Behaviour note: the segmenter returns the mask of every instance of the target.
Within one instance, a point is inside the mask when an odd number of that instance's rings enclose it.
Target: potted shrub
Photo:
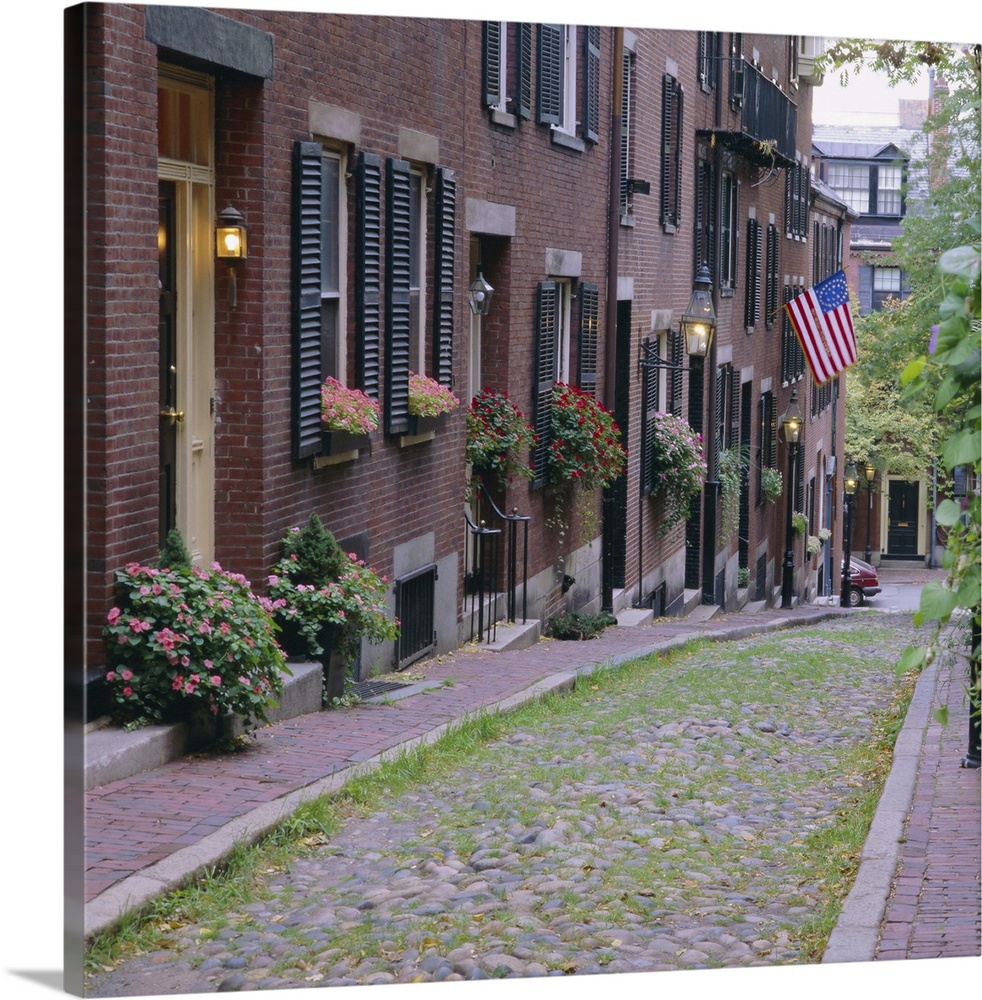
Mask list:
[[[420,434],[439,429],[445,416],[459,405],[460,401],[448,388],[431,378],[420,373],[410,372],[408,409],[410,417],[410,434]]]
[[[466,415],[466,457],[472,468],[472,473],[486,482],[504,483],[517,475],[530,481],[535,473],[527,458],[529,450],[537,440],[533,430],[523,414],[511,401],[506,393],[486,388],[473,398]]]
[[[395,639],[399,635],[398,623],[389,617],[385,600],[389,582],[353,554],[345,553],[317,515],[312,513],[304,528],[294,527],[283,538],[283,556],[268,579],[270,605],[281,630],[281,642],[289,655],[322,659],[325,670],[325,694],[329,704],[342,696],[347,669],[363,637],[373,642]]]
[[[322,385],[321,395],[324,451],[329,454],[336,454],[368,447],[370,433],[379,426],[379,404],[360,390],[348,388],[332,377],[328,377]]]
[[[669,413],[657,412],[653,415],[652,456],[654,485],[650,493],[662,503],[662,518],[660,534],[664,535],[676,524],[688,516],[691,498],[701,490],[706,472],[706,465],[702,450],[702,436],[693,430],[684,420]]]
[[[226,571],[216,562],[207,570],[182,562],[183,541],[170,539],[160,561],[171,565],[148,566],[133,561],[117,572],[116,603],[109,612],[103,633],[107,644],[107,683],[116,706],[116,720],[125,723],[186,721],[194,724],[232,712],[251,725],[267,721],[266,713],[282,690],[282,675],[290,673],[275,637],[275,628],[267,602],[253,593],[248,579]]]
[[[721,505],[721,525],[720,534],[723,539],[728,538],[739,527],[739,509],[741,489],[743,477],[745,449],[733,445],[720,453],[718,474],[720,483]]]
[[[802,536],[806,533],[808,525],[807,517],[802,512],[794,512],[791,519],[793,532],[795,536]]]

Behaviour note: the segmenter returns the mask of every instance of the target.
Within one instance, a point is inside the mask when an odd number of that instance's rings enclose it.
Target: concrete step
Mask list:
[[[763,600],[759,601],[748,601],[741,610],[743,614],[757,614],[767,609],[767,602]]]
[[[513,649],[524,649],[535,644],[541,636],[541,621],[536,619],[530,619],[525,622],[500,623],[485,632],[495,636],[494,640],[476,644],[481,648],[497,652]]]
[[[650,625],[654,619],[653,611],[649,608],[625,608],[616,613],[617,625],[621,627],[645,626]]]
[[[713,618],[720,610],[720,606],[716,605],[698,604],[686,615],[686,619],[691,622],[704,622]]]
[[[214,734],[195,733],[188,724],[154,725],[128,732],[108,724],[108,718],[104,717],[87,725],[85,737],[85,790],[91,789],[150,770],[202,747]],[[288,663],[292,676],[284,677],[284,688],[277,708],[268,711],[268,718],[274,722],[322,710],[322,665],[318,662]],[[239,736],[246,730],[240,718],[230,716],[225,721],[227,734]]]

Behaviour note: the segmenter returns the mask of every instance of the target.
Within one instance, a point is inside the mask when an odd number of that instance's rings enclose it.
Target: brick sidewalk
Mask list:
[[[948,704],[949,724],[944,727],[931,716],[926,728],[918,772],[900,856],[900,864],[886,912],[875,959],[974,957],[982,954],[982,859],[980,771],[959,766],[967,750],[968,726],[968,703],[958,671],[964,667],[963,663],[940,672],[930,708]]]

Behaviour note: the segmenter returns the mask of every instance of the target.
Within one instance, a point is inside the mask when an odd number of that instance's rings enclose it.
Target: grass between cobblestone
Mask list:
[[[507,844],[491,847],[475,833],[474,797],[485,801],[484,817],[548,829],[565,824],[568,798],[595,818],[591,835],[618,837],[623,849],[611,863],[600,857],[565,858],[557,873],[593,879],[588,900],[573,886],[558,892],[565,920],[575,923],[598,913],[615,922],[620,914],[689,913],[725,925],[741,915],[739,900],[725,913],[716,911],[702,896],[705,872],[726,872],[726,891],[750,905],[766,904],[767,873],[779,869],[783,886],[798,884],[808,916],[783,925],[797,943],[798,962],[818,961],[858,867],[858,859],[890,765],[892,747],[908,705],[914,677],[893,681],[894,657],[910,638],[905,634],[890,643],[891,619],[861,616],[852,628],[837,627],[834,664],[820,628],[793,630],[738,643],[697,642],[581,678],[572,693],[547,696],[509,714],[485,712],[456,726],[432,746],[419,746],[350,781],[339,794],[309,802],[255,846],[239,845],[224,863],[96,940],[86,956],[89,970],[106,971],[135,956],[219,939],[227,928],[248,929],[252,918],[241,908],[263,899],[287,907],[293,891],[282,879],[302,859],[330,851],[332,839],[348,820],[382,811],[414,833],[393,852],[393,865],[413,866],[450,848],[463,859],[482,846],[490,857],[507,856]],[[769,754],[775,766],[767,771],[767,793],[790,804],[814,783],[832,781],[838,790],[834,815],[817,817],[813,830],[785,842],[700,826],[634,829],[632,797],[606,795],[605,786],[635,780],[658,810],[678,810],[710,788],[718,811],[742,809],[761,778],[759,761]],[[336,933],[331,953],[381,960],[410,948],[451,950],[478,935],[510,944],[517,918],[504,899],[491,899],[483,909],[415,917],[381,937],[370,919]],[[875,715],[839,720],[844,728],[868,725],[868,733],[857,745],[817,740],[812,761],[793,760],[769,727],[821,725],[822,695],[833,685],[844,706],[860,685],[871,683],[870,657],[881,649],[885,696]],[[274,966],[275,974],[303,974],[324,965],[324,954],[308,953],[309,939],[291,929],[284,935],[295,947]],[[741,715],[765,727],[744,726],[739,739],[692,739],[692,730],[723,719],[740,721]],[[447,806],[434,816],[411,794],[422,788]],[[615,952],[597,946],[592,959],[606,967]],[[465,767],[467,796],[460,795],[456,778]],[[623,761],[611,756],[610,748],[624,748]]]

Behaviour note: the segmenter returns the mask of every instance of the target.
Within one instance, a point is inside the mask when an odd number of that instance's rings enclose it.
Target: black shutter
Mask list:
[[[591,283],[582,283],[580,287],[580,319],[578,353],[578,387],[595,396],[597,384],[599,302],[598,285]]]
[[[456,207],[456,180],[452,171],[444,168],[437,168],[435,227],[435,278],[433,324],[433,370],[436,381],[448,387],[453,386],[453,355]]]
[[[551,437],[551,402],[556,373],[556,348],[558,333],[558,288],[556,282],[544,281],[538,284],[536,318],[536,346],[533,376],[533,385],[535,389],[533,424],[537,439],[533,450],[534,486],[541,486],[547,482],[547,458]]]
[[[520,118],[527,120],[531,118],[532,110],[532,57],[533,39],[532,24],[522,23],[516,26],[516,83],[517,91],[515,103],[516,111]]]
[[[776,318],[778,290],[778,256],[779,238],[777,226],[769,223],[767,231],[765,294],[765,328],[770,329]]]
[[[747,268],[745,312],[745,327],[748,334],[756,324],[759,317],[761,282],[762,248],[762,235],[760,223],[755,219],[748,219],[747,252],[746,256]]]
[[[292,326],[292,366],[293,456],[299,460],[320,453],[322,440],[321,401],[322,368],[321,283],[321,204],[323,177],[323,150],[319,143],[298,141],[294,147],[292,246],[293,319]]]
[[[379,395],[381,363],[381,311],[382,305],[381,262],[381,161],[377,154],[363,152],[359,155],[356,171],[356,253],[355,276],[356,374],[359,388],[376,401]]]
[[[386,431],[389,435],[408,432],[409,367],[411,326],[410,315],[410,219],[411,177],[409,164],[403,160],[389,159],[387,174],[386,229],[386,290],[385,413]]]
[[[649,367],[642,369],[643,380],[642,385],[642,406],[643,420],[641,432],[642,448],[642,480],[641,489],[644,494],[649,494],[654,487],[653,446],[656,415],[660,407],[659,388],[660,369]],[[648,344],[658,344],[653,339],[649,339]]]
[[[502,81],[500,77],[501,55],[501,22],[495,21],[484,21],[483,26],[482,76],[482,88],[484,105],[488,107],[496,107],[500,105],[502,93]]]
[[[556,24],[540,24],[538,32],[538,70],[537,117],[540,124],[560,124],[562,108],[563,64],[562,54],[563,42],[563,26]]]
[[[683,404],[683,366],[685,361],[682,335],[679,330],[674,330],[669,333],[668,344],[669,359],[673,367],[670,370],[670,411],[674,416],[681,417]]]
[[[600,28],[596,26],[586,26],[584,30],[584,136],[589,142],[599,142],[600,120]]]
[[[662,83],[661,192],[660,216],[663,227],[677,227],[680,220],[680,160],[682,109],[683,93],[676,80],[668,74],[664,74]]]

